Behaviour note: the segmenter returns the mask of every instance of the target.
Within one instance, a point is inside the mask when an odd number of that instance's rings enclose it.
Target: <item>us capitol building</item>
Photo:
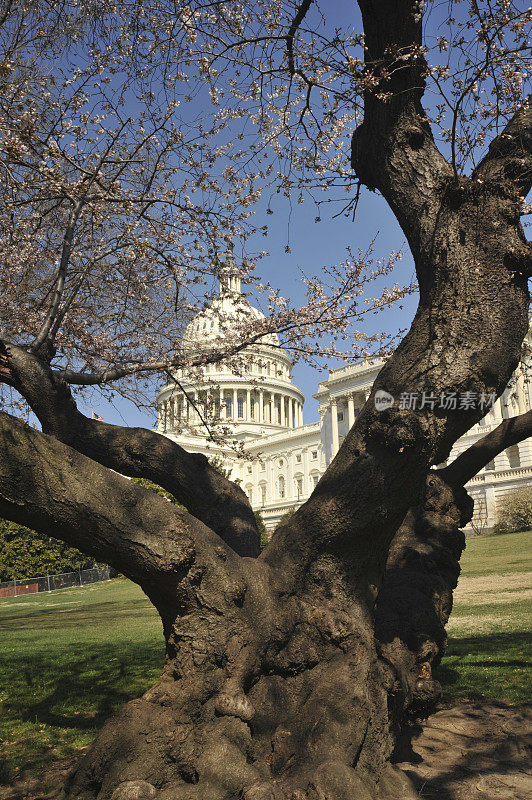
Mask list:
[[[235,358],[203,366],[197,371],[176,370],[175,379],[162,387],[157,396],[158,430],[190,452],[200,452],[229,471],[231,479],[239,482],[255,510],[260,510],[268,532],[272,531],[282,517],[307,499],[336,453],[369,394],[375,378],[383,362],[378,359],[331,370],[327,379],[319,383],[315,397],[319,402],[319,421],[303,425],[304,395],[291,379],[292,360],[280,346],[277,334],[267,334]],[[182,346],[191,353],[204,353],[222,343],[244,321],[265,319],[242,295],[239,275],[230,245],[221,274],[219,294],[209,307],[195,316],[185,330]],[[469,482],[467,488],[475,503],[473,526],[478,531],[491,527],[497,520],[497,501],[510,490],[532,483],[532,438],[507,449]],[[527,358],[518,368],[502,397],[496,401],[485,417],[454,445],[449,461],[499,424],[501,420],[524,412],[532,407],[532,383],[527,376],[532,372]],[[212,430],[223,429],[229,432],[225,440],[211,440],[205,422]]]

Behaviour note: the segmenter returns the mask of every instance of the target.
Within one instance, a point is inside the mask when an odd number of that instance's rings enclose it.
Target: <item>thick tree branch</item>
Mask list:
[[[259,536],[252,510],[245,494],[239,487],[212,468],[204,456],[189,453],[166,437],[143,428],[125,428],[88,419],[77,409],[68,384],[56,378],[46,364],[37,357],[17,347],[6,344],[0,357],[0,380],[9,383],[23,395],[40,421],[44,432],[100,463],[130,477],[148,478],[166,489],[196,517],[214,531],[240,555],[255,557],[259,551]]]
[[[39,432],[4,412],[0,412],[0,515],[71,544],[97,559],[109,563],[142,585],[174,576],[194,557],[193,531],[202,526],[184,510],[174,506],[155,494],[92,461],[51,437]]]
[[[532,410],[521,415],[504,420],[498,427],[482,438],[478,440],[466,450],[459,455],[451,464],[438,472],[444,481],[455,487],[463,486],[471,479],[488,463],[497,455],[507,448],[520,442],[532,435]]]
[[[501,134],[492,141],[486,155],[475,169],[472,176],[473,180],[489,181],[492,185],[498,185],[503,189],[510,189],[524,198],[532,188],[532,102],[529,98],[520,110],[514,115]]]
[[[415,251],[420,226],[427,226],[427,234],[431,231],[435,210],[440,198],[434,190],[452,176],[452,168],[437,149],[421,101],[425,86],[424,74],[426,65],[422,49],[422,33],[421,14],[417,3],[408,0],[392,1],[358,0],[364,22],[366,75],[371,85],[364,94],[364,121],[354,133],[352,143],[352,165],[361,181],[371,189],[377,188],[386,198]]]
[[[244,562],[211,530],[185,510],[74,450],[53,437],[42,433],[4,412],[0,412],[0,516],[66,542],[99,560],[110,564],[141,586],[160,613],[167,638],[177,617],[202,608],[205,602],[202,592],[210,591],[211,602],[223,619],[222,609],[235,607],[234,595],[244,591]]]

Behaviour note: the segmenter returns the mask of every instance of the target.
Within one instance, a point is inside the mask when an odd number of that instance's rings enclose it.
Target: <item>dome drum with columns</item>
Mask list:
[[[296,428],[302,425],[303,394],[291,381],[292,361],[279,345],[277,334],[267,334],[257,342],[231,358],[205,365],[198,371],[178,369],[175,373],[176,382],[169,383],[158,393],[159,430],[177,435],[185,433],[201,438],[206,436],[203,420],[211,425],[228,427],[231,437],[239,441],[276,431]],[[255,321],[265,320],[264,315],[243,297],[231,245],[229,245],[225,263],[220,273],[220,293],[208,308],[196,315],[186,328],[182,344],[183,350],[195,356],[202,352],[210,356],[217,348],[227,350],[233,342],[239,345],[239,333]]]
[[[167,383],[158,393],[158,430],[188,450],[214,457],[230,471],[230,477],[240,482],[255,510],[260,510],[269,531],[273,530],[281,518],[307,499],[338,449],[368,396],[383,361],[366,362],[331,370],[327,379],[319,383],[316,398],[319,402],[320,422],[303,425],[303,394],[291,381],[292,361],[280,346],[276,334],[268,334],[234,357],[204,366],[194,372],[176,370],[176,382]],[[239,333],[254,320],[264,320],[264,316],[243,297],[231,246],[228,247],[225,264],[220,273],[220,292],[211,305],[190,322],[183,337],[183,349],[196,357],[200,353],[211,354],[216,348],[238,340]],[[488,530],[496,522],[498,501],[509,491],[532,484],[532,439],[528,439],[500,454],[477,475],[466,487],[475,501],[474,526]],[[501,420],[532,409],[532,367],[528,354],[518,367],[508,388],[487,415],[454,445],[449,461],[499,424]],[[219,427],[228,431],[226,441],[211,441],[202,419],[215,430]],[[241,457],[237,457],[232,441],[241,448]],[[529,332],[527,343],[529,354],[532,338]]]

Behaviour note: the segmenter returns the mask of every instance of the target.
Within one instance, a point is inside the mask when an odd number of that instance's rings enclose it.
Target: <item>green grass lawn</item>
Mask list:
[[[164,645],[160,620],[154,608],[138,587],[126,580],[116,580],[87,587],[0,600],[0,770],[0,782],[9,783],[22,768],[38,769],[55,759],[64,758],[91,742],[105,719],[127,700],[138,696],[155,682],[164,662]]]
[[[531,702],[530,690],[532,675],[532,637],[530,631],[532,584],[532,531],[489,537],[469,538],[461,561],[462,572],[455,595],[453,612],[447,628],[449,638],[446,656],[434,674],[442,684],[447,698],[502,699],[517,703]]]
[[[23,768],[39,769],[52,761],[66,758],[91,742],[105,719],[120,705],[144,692],[160,674],[164,658],[161,624],[154,609],[138,587],[123,579],[47,594],[0,599],[1,662],[0,681],[0,782],[9,783]],[[526,628],[530,610],[525,595],[532,557],[532,533],[468,539],[453,615],[449,624],[449,651],[436,675],[443,683],[447,697],[494,698],[521,702],[528,699],[526,691],[527,675],[530,686],[530,640]]]

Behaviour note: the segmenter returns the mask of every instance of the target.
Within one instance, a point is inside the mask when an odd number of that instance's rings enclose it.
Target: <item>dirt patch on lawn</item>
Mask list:
[[[396,750],[394,761],[412,778],[422,800],[532,800],[532,775],[530,771],[530,750],[532,746],[532,708],[528,706],[517,706],[495,701],[473,703],[464,702],[439,710],[421,726],[414,726],[406,732]]]
[[[465,601],[469,603],[490,604],[497,602],[508,602],[517,599],[516,594],[521,599],[522,592],[525,597],[532,597],[532,572],[523,572],[512,574],[497,574],[474,577],[459,577],[458,585],[453,594],[455,602]]]
[[[422,800],[532,800],[532,777],[529,770],[532,739],[532,708],[528,706],[517,706],[494,701],[473,703],[464,702],[440,710],[421,726],[414,726],[405,733],[396,751],[394,760],[413,780]],[[11,787],[0,787],[0,800],[59,800],[62,786],[73,762],[61,762],[36,776],[23,776]]]

